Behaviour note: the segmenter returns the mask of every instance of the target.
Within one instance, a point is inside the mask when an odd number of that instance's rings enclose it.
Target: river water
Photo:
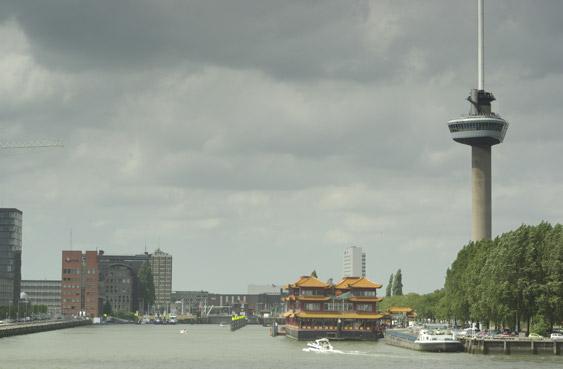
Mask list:
[[[248,326],[231,333],[229,328],[216,325],[184,325],[168,326],[146,325],[105,325],[83,327],[4,338],[0,338],[0,369],[114,369],[172,369],[187,368],[202,369],[209,368],[276,369],[301,368],[305,369],[356,368],[413,369],[497,368],[524,369],[563,368],[563,357],[551,355],[534,356],[498,355],[474,355],[462,353],[438,354],[417,352],[386,345],[382,342],[334,342],[335,349],[342,350],[343,354],[323,354],[301,351],[306,342],[299,342],[283,337],[270,338],[267,328],[256,326]],[[188,334],[179,334],[183,327],[188,329]]]

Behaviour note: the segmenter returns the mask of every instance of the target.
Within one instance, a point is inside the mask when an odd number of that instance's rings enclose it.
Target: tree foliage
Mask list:
[[[154,304],[155,298],[155,292],[154,281],[151,267],[149,262],[145,262],[139,270],[138,274],[138,278],[140,286],[141,299],[142,299],[145,312],[150,305]]]
[[[103,305],[102,313],[105,315],[112,315],[112,307],[109,301],[106,300],[104,304]]]
[[[0,320],[8,318],[14,319],[19,316],[22,317],[32,315],[44,314],[48,313],[48,307],[45,305],[36,305],[36,304],[21,302],[20,300],[19,304],[12,304],[8,306],[0,306]]]
[[[387,286],[386,287],[386,292],[385,296],[388,297],[392,296],[393,278],[393,272],[390,276],[390,278]]]
[[[399,296],[403,295],[403,293],[402,288],[403,290],[402,276],[401,269],[399,269],[395,274],[393,279],[393,283],[392,292],[393,296]]]
[[[377,306],[380,311],[384,311],[394,306],[405,307],[411,307],[417,312],[417,318],[426,320],[428,319],[433,321],[447,319],[447,310],[444,303],[445,291],[441,289],[428,294],[422,294],[410,293],[402,295],[387,297]]]
[[[458,254],[456,259],[448,270],[446,275],[444,308],[450,318],[463,321],[477,321],[510,327],[521,331],[520,323],[525,322],[528,328],[533,317],[539,322],[543,322],[550,327],[563,320],[563,228],[561,224],[553,225],[543,222],[536,226],[523,225],[515,230],[504,234],[491,241],[483,241],[468,243]]]

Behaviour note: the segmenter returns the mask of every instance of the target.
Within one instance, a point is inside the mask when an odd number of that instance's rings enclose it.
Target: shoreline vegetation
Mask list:
[[[401,296],[386,297],[379,306],[383,310],[391,306],[409,306],[416,310],[418,318],[432,320],[446,320],[462,326],[465,322],[479,322],[485,327],[491,329],[507,328],[517,332],[524,331],[545,335],[556,325],[563,321],[563,228],[561,224],[551,225],[545,221],[535,226],[524,225],[490,240],[469,243],[460,250],[455,260],[447,271],[444,288],[425,295],[411,293]]]

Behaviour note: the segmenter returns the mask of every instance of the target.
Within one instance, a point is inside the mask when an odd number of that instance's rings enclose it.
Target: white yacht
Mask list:
[[[302,349],[304,350],[302,351],[313,352],[322,352],[341,353],[341,351],[339,350],[335,350],[328,339],[326,338],[322,338],[316,340],[312,342],[307,343],[307,347]]]

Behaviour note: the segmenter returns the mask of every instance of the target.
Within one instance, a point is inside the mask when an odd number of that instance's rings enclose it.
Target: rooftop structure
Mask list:
[[[478,16],[478,89],[472,89],[468,100],[470,104],[470,110],[468,115],[448,121],[448,126],[453,139],[457,142],[471,146],[472,150],[472,241],[478,241],[492,238],[491,181],[491,147],[503,142],[509,123],[491,110],[491,102],[495,100],[494,94],[484,90],[484,0],[477,0]]]

